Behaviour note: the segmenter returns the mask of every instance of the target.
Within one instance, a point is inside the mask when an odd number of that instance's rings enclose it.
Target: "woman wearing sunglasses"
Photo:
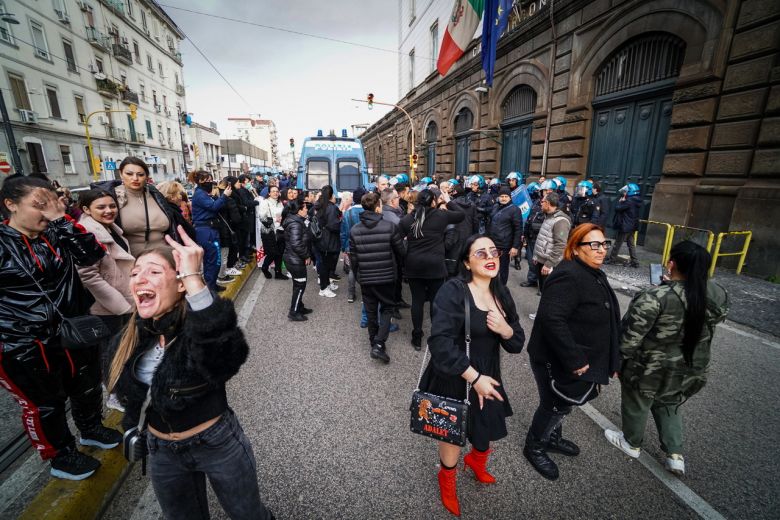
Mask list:
[[[528,346],[531,368],[538,387],[540,401],[527,436],[523,453],[535,469],[546,479],[555,480],[559,475],[558,467],[548,455],[548,451],[576,457],[580,451],[576,444],[562,437],[562,421],[574,406],[581,405],[598,395],[598,385],[608,385],[610,375],[614,378],[621,364],[618,343],[620,316],[618,301],[605,275],[600,268],[612,243],[606,240],[602,229],[595,224],[587,223],[576,227],[569,237],[564,254],[564,258],[546,280]]]
[[[500,252],[491,239],[483,235],[473,235],[465,241],[460,260],[460,277],[445,282],[434,299],[431,332],[428,342],[431,354],[431,360],[422,378],[421,387],[434,394],[463,400],[467,381],[472,385],[468,398],[470,402],[467,430],[472,449],[464,458],[464,467],[470,467],[478,481],[487,484],[494,483],[495,479],[486,469],[491,443],[507,436],[506,420],[513,412],[502,384],[500,361],[500,346],[510,353],[521,353],[526,337],[520,325],[514,302],[509,292],[498,278]],[[460,455],[460,446],[439,442],[440,469],[438,477],[442,502],[446,509],[456,515],[461,514],[456,489],[456,468]],[[470,306],[470,356],[466,355],[465,336],[465,302]]]

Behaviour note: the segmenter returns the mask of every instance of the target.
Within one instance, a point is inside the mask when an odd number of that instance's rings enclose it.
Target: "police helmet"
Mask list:
[[[396,175],[394,179],[395,179],[396,183],[404,183],[408,184],[409,182],[409,177],[406,173],[403,173]]]
[[[567,181],[565,177],[561,176],[557,176],[559,177],[555,177],[555,179],[558,183],[558,191],[565,191],[567,185]]]
[[[537,182],[532,182],[526,186],[526,189],[529,195],[531,195],[540,190],[540,184]]]
[[[424,185],[426,186],[429,184],[433,183],[433,179],[430,177],[427,176],[421,179],[420,179],[419,183]]]
[[[629,196],[640,195],[640,187],[635,183],[629,183],[622,187],[619,191]]]
[[[541,190],[553,190],[553,191],[557,190],[558,185],[555,181],[554,179],[548,179],[541,183],[541,184],[539,188]]]
[[[469,185],[476,183],[477,183],[480,188],[482,188],[485,186],[485,182],[484,178],[480,175],[472,175],[468,180]]]
[[[591,181],[585,180],[579,182],[576,187],[575,195],[579,197],[592,196],[593,194],[593,185]]]
[[[456,178],[452,178],[447,181],[451,186],[459,185],[460,183]]]

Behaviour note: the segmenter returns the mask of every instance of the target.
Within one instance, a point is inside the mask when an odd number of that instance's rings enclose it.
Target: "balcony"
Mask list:
[[[114,43],[112,46],[113,53],[117,60],[127,65],[133,65],[133,57],[131,51],[126,47],[120,44]]]
[[[125,16],[125,8],[123,0],[102,0],[103,3],[120,16]]]
[[[170,108],[166,106],[165,108],[164,106],[164,112],[167,117],[169,117],[171,116],[171,112]]]
[[[110,139],[126,141],[127,139],[127,134],[125,129],[108,126],[107,131],[108,136]]]
[[[96,79],[96,85],[98,93],[106,97],[117,98],[120,92],[120,85],[112,80],[105,78],[107,79]]]
[[[135,134],[135,138],[130,140],[135,143],[140,144],[145,144],[146,142],[145,134],[136,132]]]
[[[158,104],[155,104],[154,107],[156,113],[161,113],[162,111],[162,106]]]
[[[177,95],[182,96],[186,95],[185,94],[185,89],[183,85],[177,83],[175,87],[175,91]]]
[[[121,99],[124,103],[129,104],[134,104],[138,105],[139,101],[139,95],[135,92],[129,89],[130,88],[125,88],[121,93]]]
[[[94,27],[90,26],[86,26],[86,36],[89,43],[99,50],[105,52],[109,52],[109,39]]]

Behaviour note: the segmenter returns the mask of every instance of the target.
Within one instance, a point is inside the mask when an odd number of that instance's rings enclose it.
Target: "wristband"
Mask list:
[[[197,272],[188,273],[182,274],[178,274],[176,277],[177,280],[181,280],[187,277],[198,275],[196,276],[201,276],[203,275],[203,271],[199,271]]]
[[[472,387],[473,386],[474,386],[480,378],[482,374],[480,372],[475,379],[470,383]]]

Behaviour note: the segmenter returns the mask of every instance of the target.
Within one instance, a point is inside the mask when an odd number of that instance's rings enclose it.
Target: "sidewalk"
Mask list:
[[[743,275],[736,275],[733,270],[716,268],[713,280],[723,286],[728,292],[731,304],[728,320],[741,324],[776,337],[780,337],[780,322],[777,318],[780,314],[780,285],[764,280]],[[638,269],[618,265],[606,265],[602,268],[611,280],[616,281],[615,288],[631,296],[635,291],[649,286],[649,263],[660,263],[661,255],[647,251],[639,245],[636,252],[641,265]],[[621,256],[627,258],[628,252],[625,245],[621,249]]]

